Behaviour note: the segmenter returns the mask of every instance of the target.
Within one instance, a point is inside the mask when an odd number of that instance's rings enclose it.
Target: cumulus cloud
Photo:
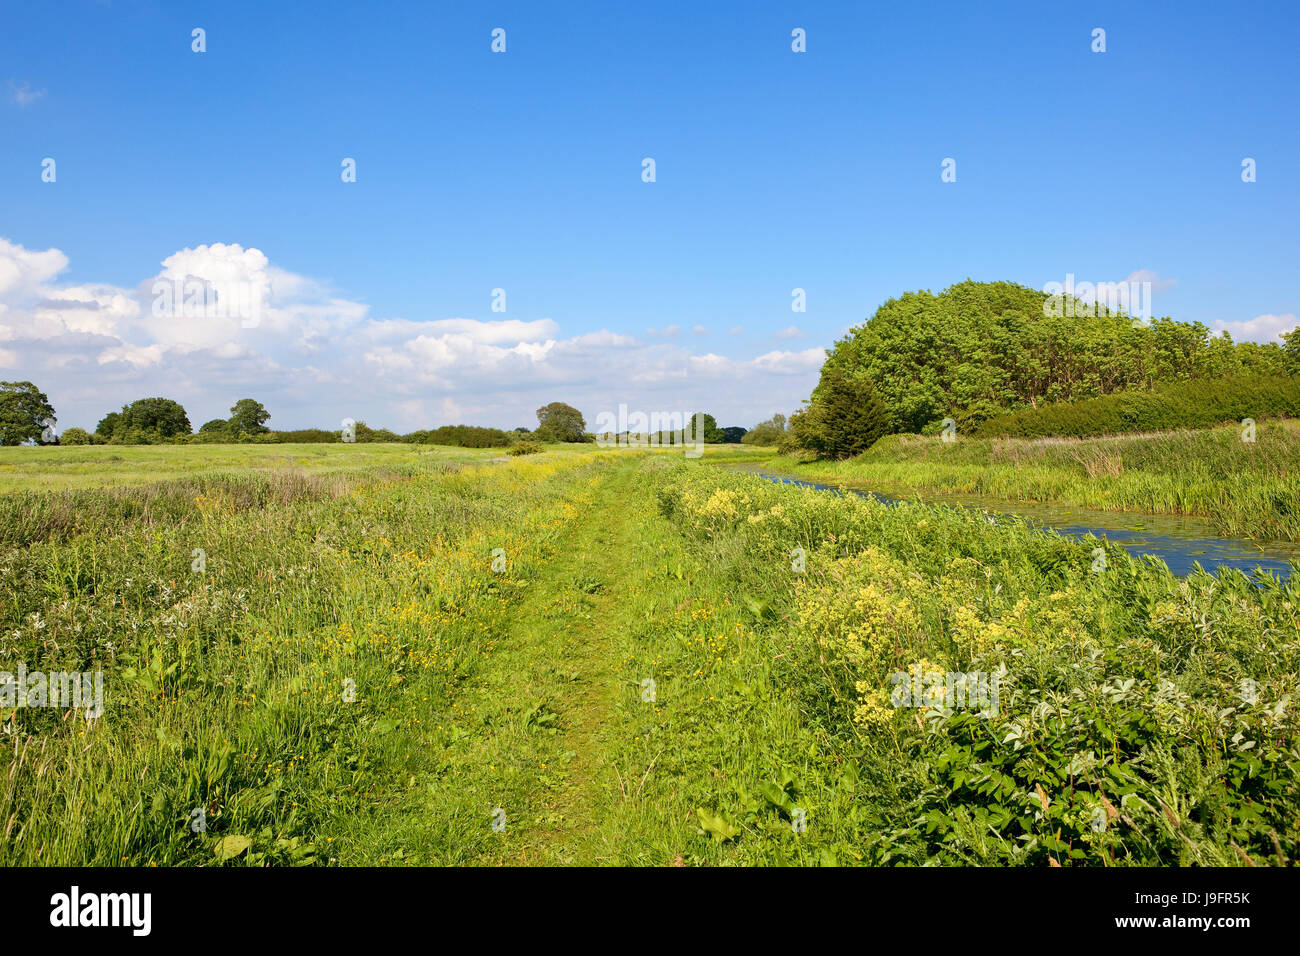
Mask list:
[[[1285,314],[1263,314],[1248,320],[1235,321],[1217,320],[1212,324],[1212,330],[1217,333],[1228,332],[1234,341],[1252,341],[1261,343],[1280,342],[1283,335],[1297,327],[1300,322],[1294,313]]]
[[[175,251],[133,289],[98,283],[59,284],[69,260],[57,249],[37,251],[0,238],[0,365],[40,384],[58,408],[62,426],[90,427],[109,410],[145,395],[166,395],[184,403],[194,424],[226,414],[236,399],[253,396],[271,408],[273,427],[335,427],[346,417],[405,430],[461,421],[506,427],[535,425],[534,409],[551,401],[564,400],[593,416],[620,403],[647,410],[707,409],[725,424],[752,425],[778,407],[796,408],[814,386],[823,350],[774,351],[751,358],[696,353],[672,340],[681,329],[673,324],[641,338],[605,328],[569,335],[551,318],[511,319],[371,317],[369,306],[339,294],[327,282],[279,269],[262,250],[233,243],[200,244]]]
[[[806,337],[806,334],[796,326],[791,325],[776,333],[774,337],[782,339],[789,339]]]

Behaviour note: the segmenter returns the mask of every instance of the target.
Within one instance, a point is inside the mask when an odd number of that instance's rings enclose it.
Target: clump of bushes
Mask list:
[[[975,430],[976,437],[1093,437],[1104,435],[1205,427],[1249,418],[1300,417],[1300,378],[1283,375],[1262,375],[1191,381],[1169,385],[1150,391],[1120,392],[1087,400],[1025,409],[987,419]]]
[[[472,448],[507,447],[514,441],[514,434],[495,428],[464,425],[446,425],[430,430],[418,430],[405,436],[404,440],[413,443]]]
[[[524,439],[513,444],[508,450],[508,454],[514,456],[518,456],[538,453],[544,451],[544,446],[538,442],[531,439]]]
[[[92,439],[91,434],[79,427],[72,427],[65,430],[59,437],[59,444],[64,445],[87,445],[92,443]]]

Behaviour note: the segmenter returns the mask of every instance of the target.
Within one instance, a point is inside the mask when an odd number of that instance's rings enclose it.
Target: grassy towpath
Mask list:
[[[805,774],[783,772],[789,762],[806,763],[816,747],[790,695],[776,691],[771,649],[750,630],[750,615],[727,596],[719,562],[696,551],[659,513],[646,480],[644,459],[629,458],[594,478],[570,499],[564,528],[535,555],[511,612],[498,624],[495,650],[463,687],[438,731],[424,745],[424,758],[408,780],[404,798],[383,810],[349,841],[364,852],[343,862],[568,865],[815,862],[813,842],[793,832],[788,819],[756,795],[763,780],[784,781],[793,795],[797,777],[808,791],[828,789]],[[702,828],[700,810],[715,830]]]

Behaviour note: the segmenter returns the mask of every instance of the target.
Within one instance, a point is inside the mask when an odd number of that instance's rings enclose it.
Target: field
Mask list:
[[[1300,674],[1300,600],[1296,584],[1231,572],[1178,579],[1158,565],[1026,527],[973,512],[829,495],[728,472],[726,463],[762,457],[750,448],[700,459],[567,447],[517,459],[455,449],[368,445],[4,450],[0,671],[103,673],[103,714],[0,702],[0,865],[741,864],[1272,865],[1300,853],[1300,744],[1291,696]],[[1070,452],[1043,451],[1046,474]]]
[[[165,479],[217,473],[233,475],[292,471],[318,475],[373,466],[426,466],[434,462],[473,462],[503,455],[502,449],[476,449],[398,444],[251,444],[5,447],[0,445],[0,492],[53,490],[147,484]]]

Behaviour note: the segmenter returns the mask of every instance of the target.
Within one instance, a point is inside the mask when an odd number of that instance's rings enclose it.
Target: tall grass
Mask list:
[[[1099,565],[1093,548],[1006,518],[991,525],[980,512],[901,505],[777,485],[749,476],[679,469],[663,476],[658,493],[662,511],[732,578],[728,590],[768,608],[766,636],[777,669],[772,680],[800,694],[807,719],[822,731],[818,753],[839,754],[839,784],[853,794],[852,825],[830,821],[867,862],[1002,865],[1249,865],[1288,863],[1300,852],[1300,722],[1291,700],[1300,670],[1300,585],[1231,571],[1179,580],[1155,559],[1140,561],[1113,547]],[[948,701],[895,700],[896,674],[999,674],[999,699],[982,709]]]
[[[0,670],[104,672],[105,709],[98,718],[58,708],[0,707],[0,864],[118,865],[212,863],[239,855],[242,863],[326,863],[332,853],[324,835],[337,821],[366,807],[401,768],[412,745],[409,729],[439,710],[492,645],[492,621],[508,608],[521,580],[541,559],[570,489],[601,466],[586,455],[482,468],[379,471],[330,476],[212,476],[125,490],[11,496],[0,500],[6,537],[0,557]],[[494,548],[510,558],[508,570],[492,573]]]
[[[929,436],[888,436],[858,457],[840,462],[806,462],[786,457],[772,459],[772,466],[815,480],[831,481],[888,493],[939,492],[1065,504],[1102,509],[1206,517],[1221,534],[1261,539],[1300,540],[1300,425],[1291,421],[1258,424],[1253,442],[1243,441],[1241,427],[1166,432],[1095,439],[985,439],[960,436],[953,443]]]

